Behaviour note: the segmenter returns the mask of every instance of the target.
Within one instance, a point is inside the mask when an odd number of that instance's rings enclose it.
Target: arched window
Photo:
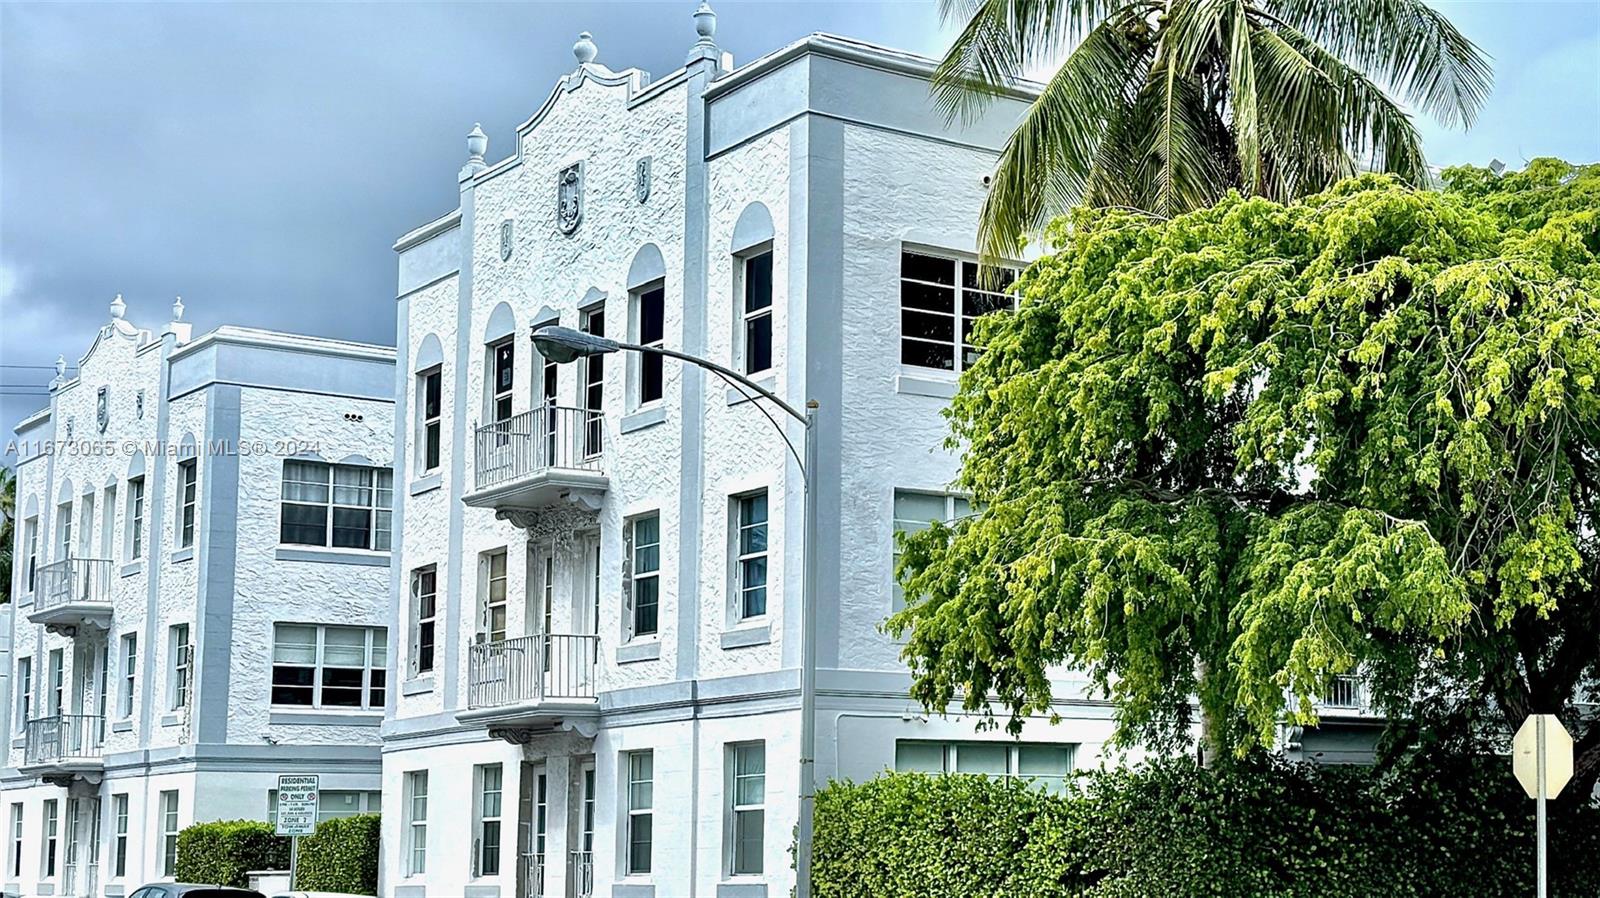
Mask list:
[[[629,335],[632,341],[644,346],[663,346],[665,334],[665,267],[660,250],[653,244],[646,244],[637,251],[629,270],[627,283],[630,299]],[[635,408],[661,401],[664,390],[664,374],[663,357],[654,353],[643,353],[630,360],[630,391],[631,405]]]

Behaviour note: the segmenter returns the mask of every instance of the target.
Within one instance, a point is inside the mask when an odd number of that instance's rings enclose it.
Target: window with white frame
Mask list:
[[[760,252],[744,256],[739,261],[741,273],[741,307],[740,348],[742,367],[746,374],[764,373],[772,368],[773,337],[773,254],[770,248]]]
[[[768,562],[768,492],[764,491],[735,497],[733,504],[735,529],[734,538],[734,565],[735,609],[737,619],[741,620],[764,616],[767,610]]]
[[[664,345],[665,292],[663,283],[638,290],[634,295],[634,328],[639,345],[658,348]],[[640,406],[663,399],[664,381],[664,357],[658,353],[646,352],[637,355],[638,382],[635,387],[634,406]]]
[[[49,652],[48,659],[49,666],[48,671],[48,703],[46,707],[47,716],[58,716],[62,713],[64,706],[64,654],[62,649],[54,649]]]
[[[531,850],[534,855],[534,864],[532,891],[535,896],[544,896],[544,867],[546,860],[549,817],[548,775],[544,766],[538,766],[533,774],[534,782],[533,806],[534,814]]]
[[[197,502],[197,487],[198,465],[197,460],[193,458],[178,462],[178,475],[177,502],[178,548],[185,548],[194,545],[195,522]]]
[[[389,468],[287,460],[283,466],[280,519],[280,542],[284,544],[389,551],[391,543],[392,472]]]
[[[729,874],[734,875],[758,875],[763,874],[765,781],[765,746],[763,741],[728,745],[728,847],[726,852]]]
[[[8,867],[11,878],[20,878],[24,846],[23,839],[24,805],[19,802],[10,804],[10,849],[8,861]]]
[[[405,871],[409,877],[426,874],[428,803],[428,770],[406,772],[404,784],[405,801],[404,816],[405,828],[403,836],[407,861]]]
[[[503,794],[503,765],[496,763],[476,765],[474,778],[476,783],[474,841],[475,849],[474,864],[475,876],[499,876],[500,870]]]
[[[107,560],[114,560],[116,550],[116,529],[117,489],[114,485],[110,485],[105,488],[102,504],[101,537],[101,546],[100,557]]]
[[[627,526],[627,540],[631,557],[631,569],[628,595],[631,607],[629,638],[655,635],[658,630],[660,575],[660,513],[652,513],[632,519]]]
[[[135,679],[137,663],[137,634],[131,632],[121,636],[119,649],[120,675],[118,702],[119,717],[125,719],[131,717],[133,712]]]
[[[435,565],[428,565],[412,571],[410,588],[411,598],[411,639],[409,663],[413,674],[417,675],[431,672],[434,666],[437,601],[437,569]]]
[[[625,873],[630,874],[648,874],[651,870],[653,839],[653,752],[649,750],[624,752],[626,776],[626,830]]]
[[[126,792],[112,795],[114,825],[111,878],[120,878],[126,875],[128,851],[129,815],[129,796]]]
[[[417,375],[417,385],[419,432],[419,469],[425,474],[439,469],[441,465],[442,441],[442,367],[436,366]]]
[[[906,365],[959,372],[977,360],[978,352],[971,344],[973,323],[985,313],[1015,308],[1015,299],[1010,290],[1017,273],[1012,269],[998,269],[982,274],[976,262],[905,249],[902,253],[900,290],[901,324],[901,362]]]
[[[488,381],[490,388],[490,421],[495,422],[506,421],[512,417],[513,407],[515,340],[510,337],[489,347],[489,360]]]
[[[160,792],[159,801],[161,844],[162,849],[160,875],[169,878],[175,874],[179,825],[179,793],[175,790]]]
[[[24,723],[32,718],[33,658],[29,657],[22,657],[17,659],[16,666],[16,674],[17,694],[16,699],[17,719],[20,723]]]
[[[59,504],[57,514],[57,542],[58,550],[55,560],[62,560],[72,556],[73,505],[68,502]]]
[[[1072,772],[1075,746],[1063,744],[1003,742],[897,740],[895,769],[902,772],[959,773],[1026,780],[1051,791],[1061,791]]]
[[[126,520],[126,556],[130,561],[142,558],[143,552],[144,509],[145,501],[145,480],[143,476],[129,478],[128,484]]]
[[[185,623],[171,626],[169,630],[169,710],[177,710],[187,706],[190,687],[190,678],[192,667],[192,647],[190,641],[189,625]]]
[[[559,410],[559,364],[548,358],[542,358],[539,370],[540,399],[538,407],[543,409],[539,435],[543,441],[542,453],[544,458],[553,464],[562,459],[559,453],[561,435],[558,430],[561,423]],[[549,325],[555,325],[559,321],[550,321]]]
[[[36,515],[25,519],[23,530],[24,566],[23,579],[24,593],[32,594],[35,589],[38,560],[38,519]]]
[[[385,628],[279,623],[274,626],[274,648],[271,683],[272,705],[322,708],[383,709],[385,700],[387,643]]]
[[[382,812],[381,792],[368,790],[318,790],[317,822],[365,814]],[[278,790],[270,789],[267,796],[267,822],[276,825],[278,810]]]
[[[585,412],[584,456],[589,457],[600,455],[603,449],[603,411],[605,355],[597,354],[584,357],[581,361],[582,389],[581,402]],[[605,336],[605,318],[604,305],[600,304],[582,311],[580,318],[580,330],[595,336]]]
[[[55,798],[43,801],[41,873],[43,879],[56,877],[57,867],[58,837],[59,820],[58,815],[58,802]]]
[[[483,553],[479,557],[480,581],[480,632],[488,642],[501,642],[507,637],[508,583],[507,565],[508,554],[506,549],[502,548]]]
[[[895,490],[893,501],[893,528],[895,533],[891,573],[899,567],[901,535],[927,530],[935,522],[951,523],[972,514],[970,499],[953,494]],[[892,607],[896,612],[905,606],[903,591],[896,577],[892,589]]]

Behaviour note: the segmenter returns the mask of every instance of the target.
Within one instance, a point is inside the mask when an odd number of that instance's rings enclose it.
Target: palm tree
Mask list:
[[[15,473],[10,469],[0,465],[0,604],[10,603],[11,597],[16,489]]]
[[[1366,165],[1421,185],[1427,179],[1420,138],[1408,114],[1380,85],[1449,126],[1469,127],[1492,86],[1488,58],[1424,0],[941,0],[945,18],[967,22],[936,71],[933,90],[937,103],[951,118],[974,115],[994,96],[1008,93],[1026,71],[1051,64],[1072,48],[1030,106],[1004,149],[980,220],[980,245],[987,257],[1017,257],[1024,239],[1074,203],[1132,207],[1167,217],[1210,204],[1230,188],[1283,201],[1317,191]]]

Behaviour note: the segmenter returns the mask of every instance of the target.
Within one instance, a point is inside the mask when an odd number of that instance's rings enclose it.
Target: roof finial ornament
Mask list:
[[[120,320],[124,318],[126,306],[121,293],[117,293],[110,305],[110,314],[114,320]]]
[[[55,377],[49,385],[49,389],[53,391],[65,384],[66,380],[65,375],[67,364],[64,356],[58,355],[55,365]]]
[[[578,40],[574,43],[572,50],[580,66],[592,64],[597,55],[597,46],[593,41],[591,32],[585,31],[580,33]]]
[[[696,43],[696,47],[709,47],[713,49],[716,45],[714,39],[716,28],[716,14],[707,0],[702,0],[693,16],[696,30],[699,37]]]
[[[184,310],[185,308],[180,296],[176,296],[172,308],[174,322],[178,322],[182,321]]]
[[[481,123],[475,123],[473,128],[467,136],[467,146],[469,154],[469,164],[483,165],[488,145],[488,137],[481,128]]]

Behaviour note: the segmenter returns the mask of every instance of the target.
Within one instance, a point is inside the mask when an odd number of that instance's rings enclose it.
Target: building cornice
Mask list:
[[[174,363],[211,345],[239,345],[293,352],[303,352],[340,357],[393,363],[396,354],[394,347],[233,326],[222,326],[176,349],[169,357]]]
[[[396,252],[403,252],[428,241],[452,229],[459,227],[461,222],[461,212],[459,208],[401,235],[391,248]]]

